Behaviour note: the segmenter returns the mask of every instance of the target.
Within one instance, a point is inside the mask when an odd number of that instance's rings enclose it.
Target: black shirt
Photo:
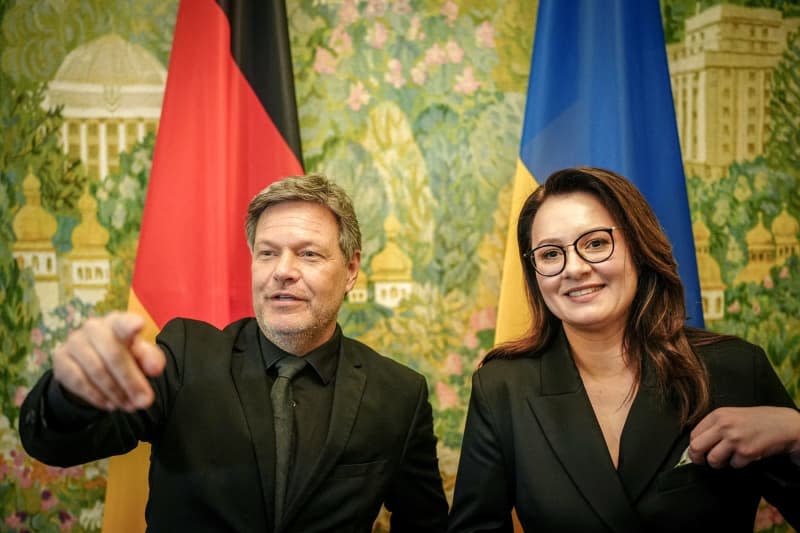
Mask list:
[[[337,324],[334,334],[327,342],[302,357],[308,363],[292,381],[293,399],[295,403],[295,421],[296,433],[293,463],[291,467],[287,491],[287,503],[304,485],[322,451],[328,431],[337,368],[342,335],[340,328]],[[285,356],[294,356],[282,350],[270,341],[261,333],[259,337],[260,346],[268,377],[270,389],[277,374],[275,363]]]

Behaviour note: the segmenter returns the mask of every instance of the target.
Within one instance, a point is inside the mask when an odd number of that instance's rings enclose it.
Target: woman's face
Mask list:
[[[591,230],[615,227],[617,222],[595,196],[587,193],[580,192],[549,197],[539,209],[531,227],[531,248],[547,244],[557,244],[567,249],[564,270],[553,276],[536,275],[539,288],[545,303],[551,312],[561,320],[567,332],[604,332],[623,331],[637,288],[638,275],[624,235],[619,228],[612,231],[614,246],[613,252],[607,260],[597,263],[590,263],[579,256],[572,245],[578,237]],[[596,246],[602,246],[602,242],[584,242],[579,245],[585,256],[590,258]],[[601,232],[597,235],[609,235]]]

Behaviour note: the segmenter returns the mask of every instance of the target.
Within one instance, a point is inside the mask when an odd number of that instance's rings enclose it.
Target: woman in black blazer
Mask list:
[[[757,507],[762,496],[775,505],[795,528],[800,527],[800,414],[771,367],[762,349],[737,338],[686,327],[683,289],[667,237],[641,193],[623,177],[599,168],[578,168],[556,172],[528,198],[519,217],[517,235],[533,320],[525,338],[492,349],[475,375],[457,477],[449,531],[512,531],[512,507],[526,531],[665,531],[752,531]]]

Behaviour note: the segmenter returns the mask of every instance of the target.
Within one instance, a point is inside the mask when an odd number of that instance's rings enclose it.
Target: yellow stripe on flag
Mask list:
[[[149,463],[151,447],[148,443],[140,443],[138,447],[129,453],[111,457],[109,461],[106,493],[102,531],[108,533],[142,533],[146,528],[144,512],[149,492],[148,481]],[[150,342],[154,342],[159,329],[132,289],[129,294],[128,311],[138,314],[144,318],[145,325],[141,333],[142,338]]]
[[[497,320],[495,335],[495,345],[519,338],[528,330],[531,320],[530,311],[528,305],[524,280],[519,258],[519,254],[516,235],[517,229],[517,218],[526,198],[539,186],[531,174],[522,162],[518,158],[514,181],[502,278],[498,307]]]

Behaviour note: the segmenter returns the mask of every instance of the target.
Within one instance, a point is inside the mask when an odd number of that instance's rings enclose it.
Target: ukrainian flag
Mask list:
[[[671,241],[684,285],[689,325],[703,327],[703,316],[688,202],[670,83],[662,23],[657,0],[540,0],[521,143],[517,168],[498,313],[496,341],[502,343],[526,332],[529,316],[523,295],[524,288],[516,241],[516,218],[523,201],[536,186],[536,179],[543,180],[560,168],[587,165],[610,169],[632,180],[651,204]]]

